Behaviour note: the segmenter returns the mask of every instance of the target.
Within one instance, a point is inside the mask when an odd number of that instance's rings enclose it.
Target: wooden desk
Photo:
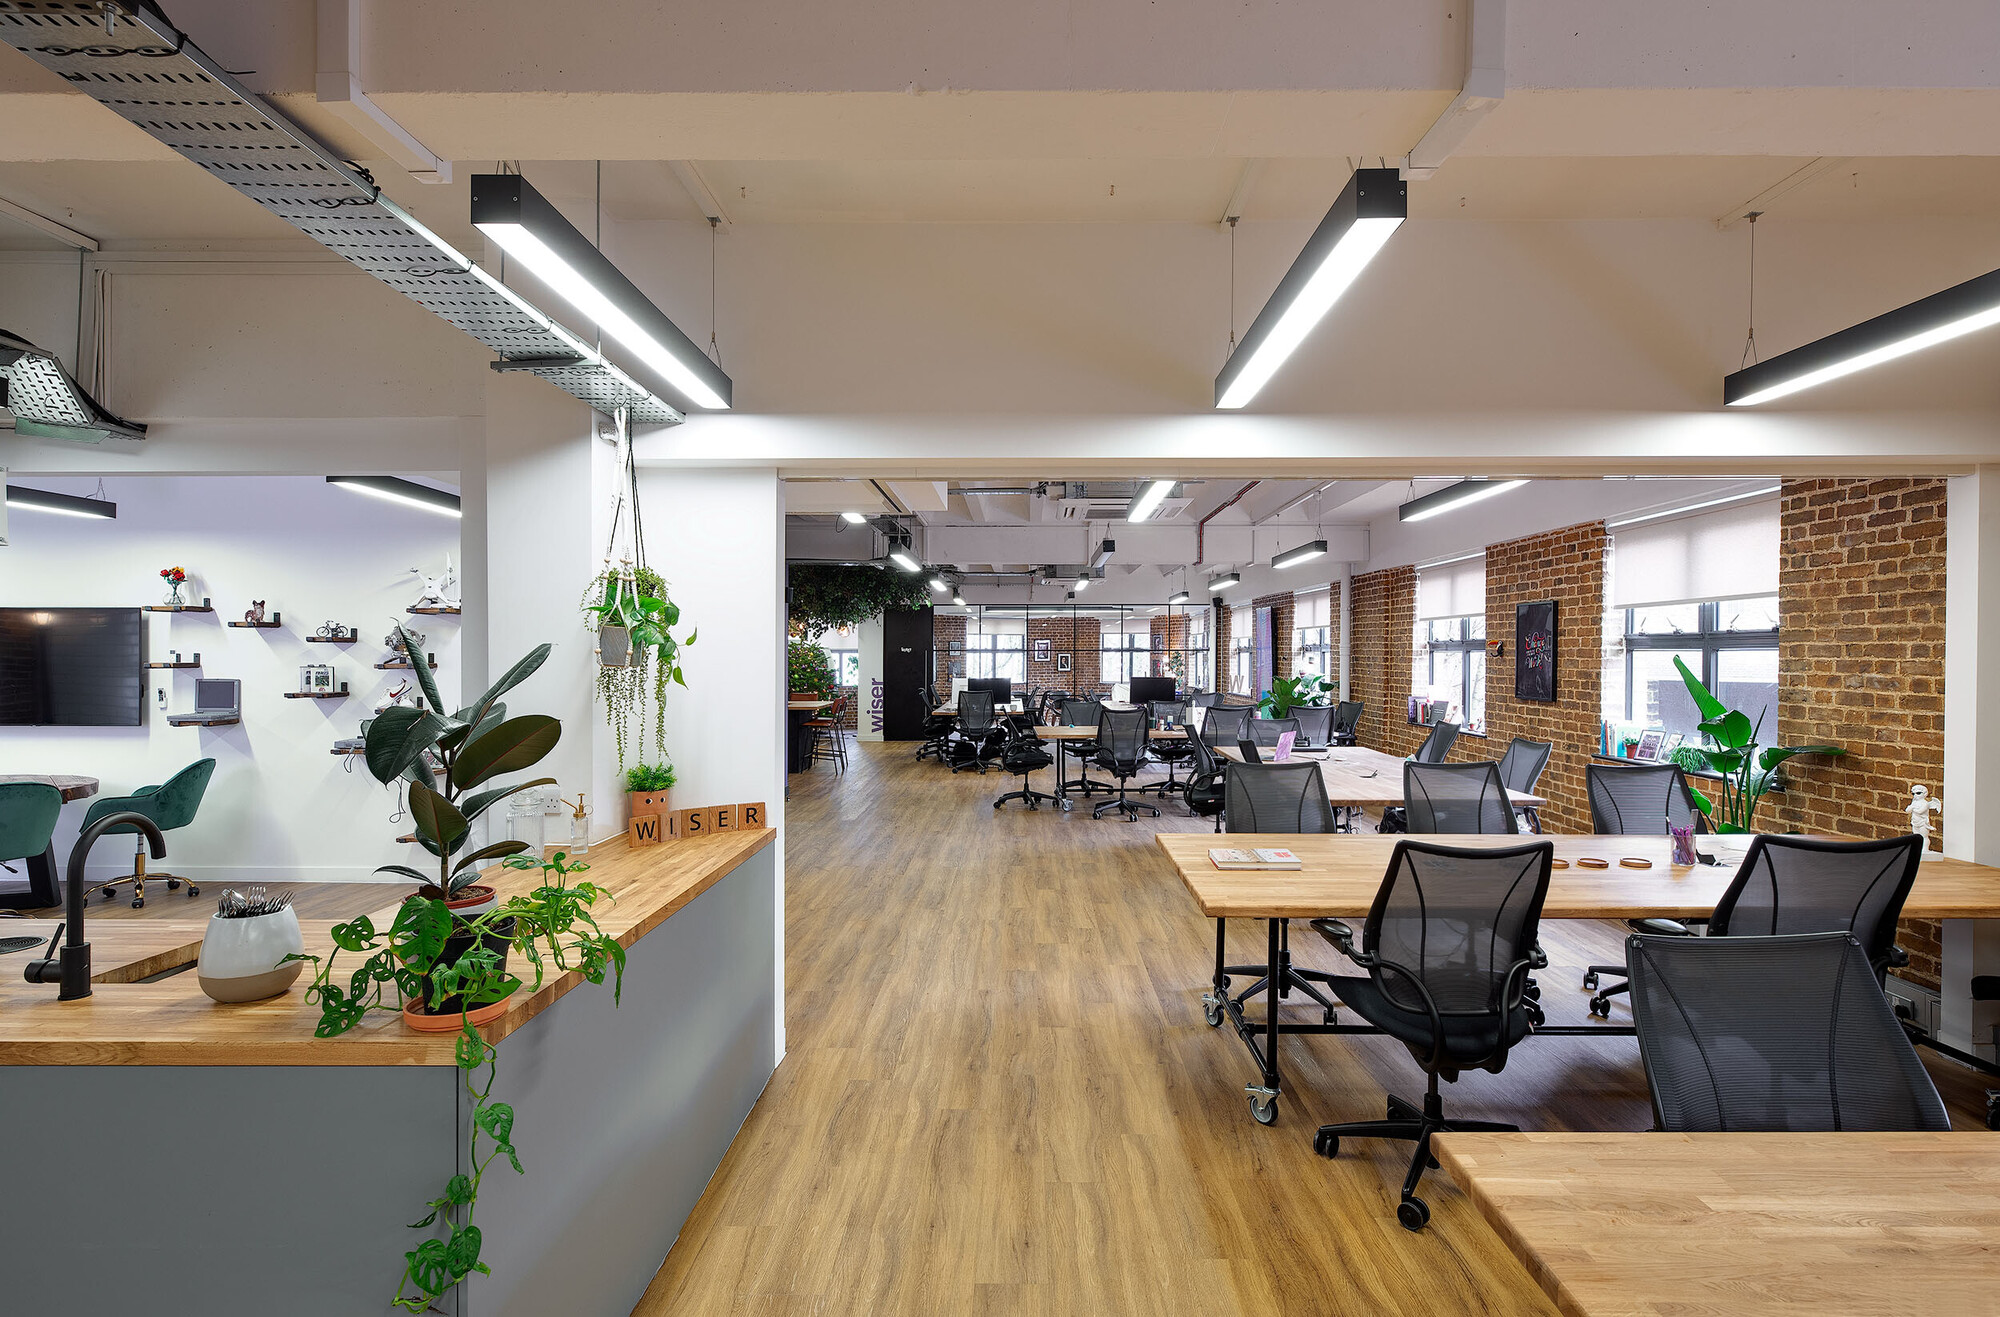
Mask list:
[[[1320,764],[1330,804],[1346,808],[1399,806],[1403,804],[1404,759],[1363,747],[1338,747],[1325,750],[1295,751],[1295,758]],[[1520,792],[1509,792],[1510,799],[1517,808],[1539,807],[1547,804],[1546,798]],[[1218,754],[1234,762],[1244,762],[1240,751],[1234,746],[1215,747]]]
[[[0,896],[0,908],[23,909],[45,908],[60,903],[61,898],[56,871],[56,859],[52,843],[42,855],[26,857],[27,889],[23,892],[11,892]],[[95,777],[73,775],[0,774],[0,783],[36,783],[56,787],[64,804],[97,795],[100,783]]]
[[[131,984],[197,961],[200,945],[208,927],[206,913],[194,918],[87,920],[87,935],[92,951],[93,984]],[[38,937],[44,949],[62,924],[60,920],[38,919],[0,920],[0,937],[27,936]],[[43,955],[43,948],[0,958],[0,975],[16,981],[25,962]]]
[[[1442,1134],[1432,1144],[1435,1155],[1564,1313],[1577,1317],[1647,1317],[1668,1313],[1775,1315],[1993,1311],[2000,1291],[2000,1133],[1685,1134],[1651,1133]]]
[[[46,784],[57,788],[64,803],[69,803],[96,795],[99,790],[99,780],[93,777],[73,775],[0,774],[0,784],[21,782]]]

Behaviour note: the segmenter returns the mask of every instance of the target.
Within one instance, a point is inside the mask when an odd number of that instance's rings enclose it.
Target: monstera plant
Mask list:
[[[1719,800],[1712,800],[1700,790],[1694,790],[1695,802],[1717,833],[1747,833],[1753,831],[1757,805],[1773,785],[1777,768],[1793,757],[1805,754],[1844,755],[1843,748],[1825,744],[1762,747],[1760,741],[1762,714],[1754,723],[1744,711],[1728,709],[1676,655],[1674,662],[1703,719],[1697,726],[1710,743],[1699,747],[1683,747],[1676,757],[1689,751],[1706,767],[1721,776]]]
[[[419,882],[421,897],[450,901],[478,877],[479,866],[527,850],[525,841],[498,841],[461,855],[472,833],[472,825],[491,808],[516,793],[555,782],[546,777],[487,788],[494,779],[533,767],[555,747],[561,733],[558,719],[544,715],[509,716],[499,697],[531,676],[547,658],[551,647],[544,643],[529,653],[471,705],[448,714],[423,653],[400,625],[395,630],[396,648],[410,661],[423,695],[418,707],[394,706],[371,720],[364,738],[366,768],[382,784],[405,779],[416,841],[437,860],[434,874],[396,863],[378,868]]]
[[[1275,678],[1270,689],[1260,697],[1257,707],[1258,715],[1269,718],[1286,718],[1296,707],[1322,707],[1332,702],[1338,686],[1330,679],[1312,674]]]

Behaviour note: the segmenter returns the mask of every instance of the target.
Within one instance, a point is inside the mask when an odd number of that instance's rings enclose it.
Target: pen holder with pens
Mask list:
[[[1696,856],[1693,826],[1670,826],[1672,853],[1672,865],[1680,867],[1693,866],[1696,862]]]

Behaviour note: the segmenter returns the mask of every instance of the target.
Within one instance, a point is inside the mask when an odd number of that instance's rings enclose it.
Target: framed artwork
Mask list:
[[[1071,655],[1067,653],[1063,653],[1056,656],[1056,668],[1058,672],[1068,672],[1072,670]]]
[[[1557,651],[1557,603],[1553,599],[1516,605],[1515,666],[1515,697],[1523,701],[1554,702],[1557,697],[1556,655]]]
[[[1033,660],[1038,663],[1048,663],[1051,658],[1052,641],[1046,638],[1033,640]]]
[[[1662,728],[1651,728],[1642,732],[1637,749],[1636,758],[1647,761],[1653,761],[1661,758],[1666,734]]]

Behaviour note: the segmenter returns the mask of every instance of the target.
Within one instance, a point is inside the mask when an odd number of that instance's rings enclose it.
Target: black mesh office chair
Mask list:
[[[1313,1144],[1318,1155],[1336,1157],[1342,1137],[1386,1137],[1416,1142],[1397,1210],[1399,1223],[1418,1231],[1429,1221],[1429,1207],[1415,1192],[1430,1159],[1430,1138],[1438,1132],[1515,1130],[1511,1124],[1446,1119],[1438,1085],[1476,1067],[1497,1073],[1504,1067],[1511,1048],[1531,1032],[1525,992],[1554,850],[1547,840],[1500,850],[1476,850],[1405,840],[1398,843],[1355,950],[1353,929],[1339,920],[1315,919],[1312,926],[1369,974],[1367,978],[1333,977],[1330,987],[1349,1009],[1404,1043],[1430,1080],[1422,1108],[1392,1094],[1383,1120],[1329,1124],[1319,1128]]]
[[[1086,796],[1094,792],[1111,792],[1116,789],[1110,784],[1092,779],[1088,776],[1088,767],[1101,748],[1100,743],[1092,738],[1068,742],[1068,752],[1077,755],[1079,762],[1079,777],[1059,784],[1061,789],[1082,791]],[[1061,719],[1062,725],[1077,727],[1097,727],[1103,704],[1096,699],[1068,698],[1062,702]]]
[[[924,719],[921,730],[922,740],[916,753],[918,761],[933,756],[941,761],[945,759],[946,745],[956,727],[956,718],[938,716],[936,710],[940,707],[934,687],[927,683],[922,688],[920,694],[923,701]]]
[[[1032,790],[1032,772],[1053,765],[1054,758],[1043,745],[1031,725],[1025,725],[1025,718],[1008,721],[999,761],[1001,767],[1007,772],[1022,777],[1021,788],[1001,795],[993,803],[997,810],[1007,801],[1017,799],[1025,801],[1031,810],[1038,810],[1040,802],[1060,803],[1055,795]]]
[[[1246,737],[1245,726],[1254,710],[1247,706],[1238,707],[1216,705],[1210,707],[1203,720],[1202,733],[1212,746],[1233,746]]]
[[[1189,706],[1197,708],[1213,708],[1221,701],[1222,697],[1220,693],[1210,692],[1197,692],[1189,691],[1187,693]]]
[[[1460,730],[1459,725],[1446,722],[1434,724],[1422,745],[1412,757],[1417,763],[1442,763],[1458,737]]]
[[[1785,835],[1754,837],[1734,880],[1719,901],[1708,923],[1709,937],[1763,936],[1846,931],[1859,940],[1879,980],[1891,968],[1908,964],[1908,954],[1894,944],[1899,916],[1919,870],[1923,842],[1915,834],[1877,840],[1845,841]]]
[[[1358,723],[1363,715],[1364,703],[1359,701],[1341,701],[1335,707],[1331,744],[1340,745],[1356,745]]]
[[[1223,814],[1229,833],[1333,833],[1337,828],[1318,763],[1300,761],[1280,764],[1237,763],[1220,760],[1225,774]],[[1334,1023],[1335,1000],[1318,986],[1330,981],[1324,972],[1294,968],[1289,951],[1289,920],[1279,920],[1279,962],[1275,968],[1265,965],[1225,965],[1222,970],[1224,990],[1232,976],[1256,975],[1254,982],[1236,997],[1238,1005],[1269,988],[1275,975],[1280,1001],[1298,989],[1322,1008],[1324,1023]],[[1260,1122],[1269,1124],[1275,1119],[1275,1094],[1253,1088],[1253,1112]],[[1213,989],[1203,997],[1204,1015],[1211,1028],[1219,1026],[1225,1014],[1222,1001]],[[1218,921],[1218,961],[1221,957],[1222,921]],[[1260,1104],[1257,1096],[1261,1091],[1268,1100]]]
[[[1055,688],[1050,688],[1041,693],[1035,705],[1036,717],[1039,725],[1050,726],[1061,724],[1062,712],[1064,703],[1074,698],[1069,692]]]
[[[1499,763],[1500,775],[1503,783],[1510,792],[1533,795],[1552,754],[1553,742],[1540,742],[1514,736]],[[1516,816],[1527,825],[1525,830],[1535,833],[1542,831],[1537,810],[1533,807],[1520,807]]]
[[[1627,938],[1634,1021],[1659,1129],[1670,1131],[1737,1131],[1950,1130],[1945,1106],[1881,991],[1864,945],[1850,932],[1828,932],[1779,936],[1686,937],[1634,935]]]
[[[1586,782],[1594,834],[1667,836],[1671,827],[1693,826],[1698,833],[1707,830],[1683,771],[1676,765],[1617,765],[1592,763],[1586,766]],[[1626,992],[1627,985],[1621,982],[1599,990],[1604,975],[1623,975],[1623,965],[1588,965],[1583,981],[1584,989],[1597,992],[1589,1005],[1593,1014],[1608,1016],[1611,997]],[[1671,919],[1649,918],[1626,921],[1634,932],[1672,936],[1689,936],[1687,925]]]
[[[1225,802],[1225,767],[1228,762],[1215,754],[1209,743],[1202,736],[1190,735],[1186,741],[1191,757],[1193,771],[1182,787],[1183,798],[1191,813],[1198,817],[1212,817],[1216,819],[1215,831],[1220,833]]]
[[[1157,817],[1160,811],[1151,805],[1129,799],[1128,784],[1142,769],[1146,759],[1148,746],[1148,717],[1144,709],[1116,710],[1103,706],[1099,709],[1096,763],[1117,780],[1117,796],[1094,807],[1093,818],[1102,818],[1106,812],[1116,811],[1135,821],[1141,809]]]
[[[1289,732],[1294,735],[1296,746],[1301,724],[1296,718],[1266,718],[1254,717],[1245,720],[1248,738],[1262,748],[1276,747],[1282,734]]]
[[[986,761],[996,753],[1001,734],[994,717],[994,695],[989,691],[965,691],[959,695],[959,713],[955,735],[948,747],[948,757],[953,774],[968,768],[975,768],[983,775]]]
[[[1413,834],[1516,834],[1519,830],[1497,763],[1487,762],[1460,764],[1428,764],[1411,761],[1404,764],[1404,797],[1408,831]]]
[[[1291,716],[1298,724],[1300,745],[1308,747],[1324,747],[1332,744],[1333,719],[1336,711],[1333,706],[1302,707],[1293,708]]]
[[[1178,766],[1190,761],[1193,753],[1184,734],[1179,737],[1153,739],[1149,747],[1151,756],[1168,767],[1168,779],[1152,789],[1162,796],[1182,793],[1182,783],[1175,777]],[[1152,701],[1146,706],[1152,727],[1157,730],[1163,727],[1185,730],[1190,706],[1180,701]]]

